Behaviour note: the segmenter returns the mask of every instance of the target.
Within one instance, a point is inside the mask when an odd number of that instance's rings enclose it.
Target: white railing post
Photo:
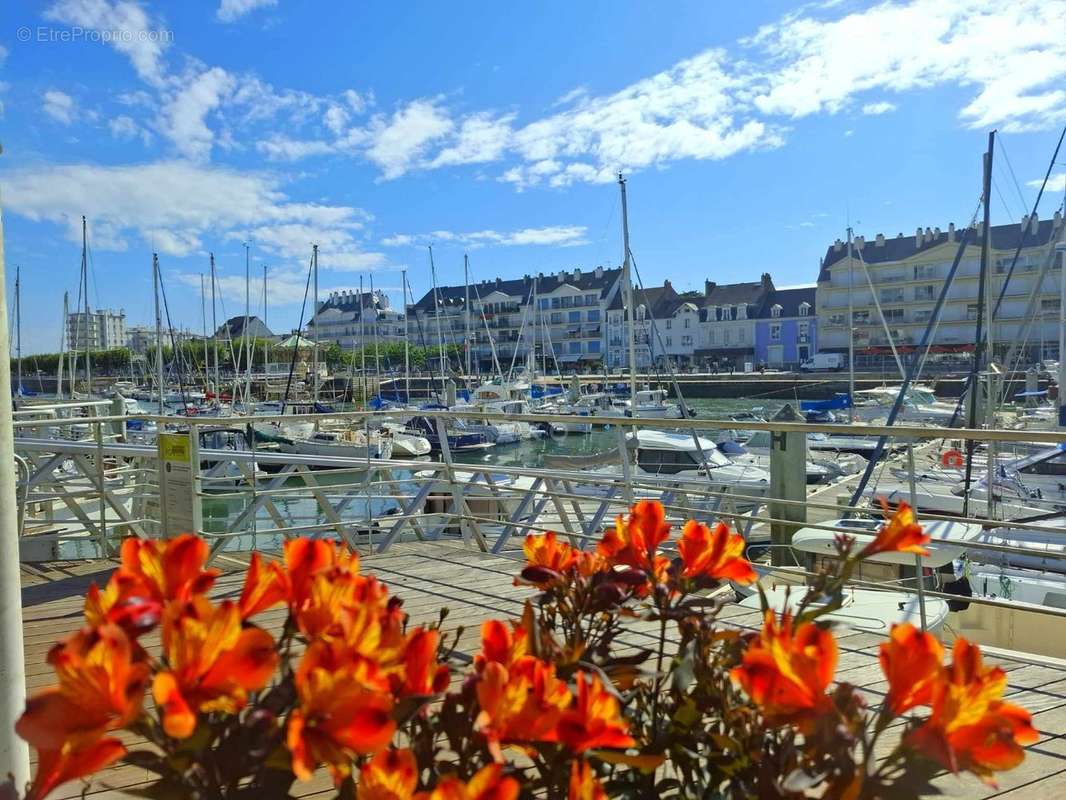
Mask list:
[[[26,690],[21,593],[21,584],[14,449],[13,416],[9,351],[2,217],[0,220],[0,353],[4,354],[0,361],[0,782],[11,774],[15,790],[21,791],[30,779],[29,752],[27,743],[15,733],[14,727],[25,706]]]

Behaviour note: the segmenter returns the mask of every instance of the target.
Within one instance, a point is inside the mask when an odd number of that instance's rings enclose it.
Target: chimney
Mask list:
[[[955,242],[955,225],[953,222],[948,224],[948,234],[947,234],[949,242]]]
[[[843,243],[839,238],[834,241],[833,248],[834,252],[840,252],[843,247]]]
[[[978,221],[975,226],[975,233],[977,238],[983,237],[983,221]]]
[[[497,287],[499,287],[502,283],[502,278],[498,277],[497,276],[496,283]]]
[[[773,287],[772,280],[769,273],[764,273],[761,275],[760,282],[763,287],[770,289],[774,288]]]
[[[1028,227],[1029,223],[1029,215],[1027,214],[1022,216],[1020,224],[1020,230],[1024,231]]]
[[[598,266],[595,271],[595,277],[598,279],[602,279],[604,273],[604,269],[602,266]]]
[[[885,236],[881,233],[877,233],[875,241],[875,247],[883,247],[885,243]]]
[[[940,234],[941,236],[941,231],[938,226],[933,229],[933,236],[934,240],[939,240]]]
[[[859,235],[854,237],[853,241],[853,245],[854,249],[858,250],[862,250],[865,244],[865,239],[863,235]]]
[[[1039,225],[1039,220],[1038,215],[1034,212],[1030,218],[1030,232],[1035,235],[1038,231]]]
[[[579,268],[575,268],[573,272],[573,277],[575,281],[580,280],[581,276],[581,271]]]
[[[923,242],[923,231],[921,227],[918,227],[916,232],[915,243],[915,247],[920,247]]]
[[[1054,215],[1054,223],[1056,226],[1060,224],[1062,219],[1062,216],[1061,212],[1057,210]]]
[[[663,284],[663,288],[666,290],[670,290],[672,289],[672,285],[669,279],[665,279]]]
[[[709,297],[716,286],[715,281],[705,280],[705,288],[704,293],[705,297]]]

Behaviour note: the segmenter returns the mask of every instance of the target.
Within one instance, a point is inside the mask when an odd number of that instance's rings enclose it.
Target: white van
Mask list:
[[[838,353],[818,353],[800,364],[800,371],[804,372],[823,371],[840,371],[846,368],[846,355]]]

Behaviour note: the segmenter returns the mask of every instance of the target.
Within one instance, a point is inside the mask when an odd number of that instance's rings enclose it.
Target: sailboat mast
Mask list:
[[[85,351],[86,379],[86,393],[91,396],[92,387],[91,370],[90,315],[90,308],[88,288],[87,241],[87,224],[85,216],[82,216],[82,227],[83,241],[81,265],[81,279],[84,289],[84,311],[85,335],[84,339]]]
[[[855,391],[854,346],[853,280],[853,232],[850,225],[847,229],[848,286],[848,353],[849,387],[848,420],[850,424],[854,423],[854,411],[853,407]]]
[[[378,340],[379,329],[378,328],[378,313],[372,272],[369,276],[370,292],[370,301],[372,305],[373,316],[372,337],[374,350],[375,370],[375,377],[378,389],[380,395],[380,360]]]
[[[362,383],[362,392],[365,409],[367,407],[368,399],[368,382],[366,372],[366,357],[365,336],[366,330],[364,314],[366,306],[363,287],[363,279],[360,275],[359,290],[359,315],[360,337],[360,364]]]
[[[246,260],[246,310],[242,335],[246,359],[245,363],[246,371],[246,382],[244,400],[246,406],[250,406],[251,398],[252,367],[251,362],[252,353],[251,340],[249,335],[250,315],[250,245],[245,242]]]
[[[428,246],[431,269],[435,306],[435,317],[437,332],[439,357],[441,376],[441,396],[443,397],[445,390],[446,373],[445,360],[445,352],[443,338],[443,333],[440,315],[441,311],[441,303],[437,281],[432,246]]]
[[[401,269],[401,278],[403,298],[404,322],[404,369],[405,391],[405,404],[410,404],[410,366],[408,305],[407,288],[406,269]]]
[[[69,293],[65,291],[63,297],[63,308],[61,337],[60,356],[57,371],[57,399],[62,400],[63,395],[64,363],[67,357],[67,348],[68,340],[67,331],[69,316]]]
[[[201,291],[201,308],[204,348],[204,354],[205,358],[204,365],[204,371],[205,381],[208,385],[208,391],[210,391],[209,385],[210,381],[210,367],[208,343],[206,309],[205,276],[201,273],[200,277]]]
[[[623,176],[619,173],[618,181],[621,193],[622,220],[624,253],[622,278],[625,295],[625,305],[628,311],[629,321],[627,330],[630,376],[630,390],[631,414],[636,412],[637,373],[635,336],[636,310],[633,303],[628,222],[626,182]]]
[[[268,303],[267,300],[268,296],[267,289],[267,274],[268,268],[266,264],[263,264],[263,323],[265,327],[268,326],[267,319],[267,307]]]
[[[313,363],[312,392],[313,401],[317,403],[319,399],[319,390],[318,323],[316,319],[318,311],[318,244],[312,244],[312,270],[313,290],[312,325],[312,359]]]
[[[465,327],[465,369],[468,380],[471,373],[471,328],[470,295],[469,270],[468,254],[464,253],[464,269],[465,301],[464,305],[465,315],[464,323]]]
[[[20,296],[21,292],[20,271],[20,266],[16,266],[15,295],[16,340],[17,376],[17,392],[20,396],[23,392],[22,373],[21,330],[21,311]]]
[[[163,353],[162,322],[159,297],[159,278],[158,257],[154,252],[152,265],[155,311],[156,366],[158,398],[158,412],[160,416],[164,416]]]
[[[218,348],[217,333],[218,330],[216,312],[216,285],[217,281],[214,256],[212,251],[210,255],[211,289],[212,315],[212,331],[211,338],[214,366],[214,392],[220,393]]]

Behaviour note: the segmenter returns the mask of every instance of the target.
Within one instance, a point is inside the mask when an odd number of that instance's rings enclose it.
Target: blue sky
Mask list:
[[[997,222],[1017,221],[1031,203],[1066,115],[1066,3],[922,0],[873,4],[844,0],[807,4],[710,2],[366,3],[224,0],[200,3],[55,0],[38,4],[5,4],[0,32],[0,170],[9,298],[16,264],[23,268],[24,351],[51,351],[58,345],[63,290],[77,289],[80,214],[88,216],[93,262],[91,303],[126,310],[130,325],[152,321],[151,253],[158,250],[174,322],[200,330],[199,277],[215,252],[229,314],[244,313],[244,241],[251,241],[253,272],[270,267],[269,323],[276,331],[296,326],[311,242],[319,242],[322,292],[374,282],[399,300],[401,266],[419,297],[430,285],[426,244],[433,244],[441,283],[461,282],[464,251],[476,279],[618,263],[621,258],[617,171],[628,174],[632,247],[646,285],[668,278],[681,289],[772,274],[779,286],[814,281],[823,250],[851,224],[867,237],[968,220],[978,198],[981,154],[990,127],[1002,132],[992,214]],[[1059,165],[1044,217],[1061,201],[1066,166]]]

